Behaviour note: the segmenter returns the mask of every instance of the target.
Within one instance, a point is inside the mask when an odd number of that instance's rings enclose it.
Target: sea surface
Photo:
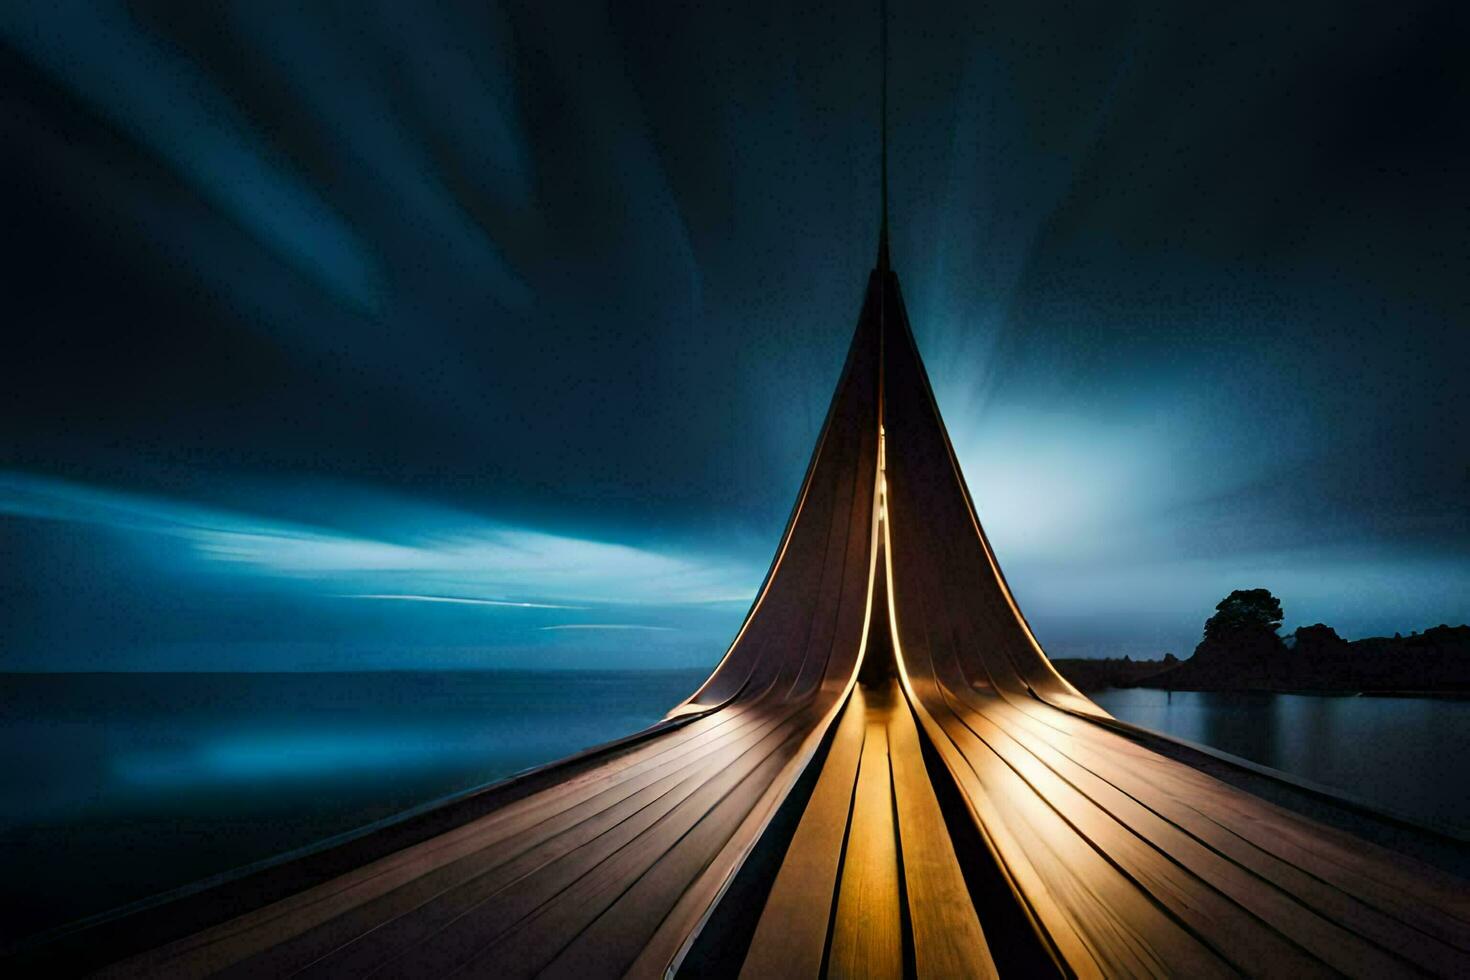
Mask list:
[[[303,846],[632,732],[655,721],[697,687],[704,671],[508,672],[442,672],[183,674],[0,674],[0,898],[0,944]],[[1099,703],[1121,718],[1290,771],[1422,819],[1470,829],[1470,799],[1463,761],[1470,756],[1470,702],[1405,699],[1199,694],[1128,690],[1095,694]]]
[[[1333,788],[1391,812],[1470,835],[1470,700],[1254,693],[1172,692],[1144,689],[1110,689],[1088,695],[1119,719],[1193,742],[1202,743]]]
[[[488,672],[0,674],[0,895],[8,913],[0,917],[1,943],[282,853],[633,732],[655,722],[698,687],[706,670],[595,672]]]

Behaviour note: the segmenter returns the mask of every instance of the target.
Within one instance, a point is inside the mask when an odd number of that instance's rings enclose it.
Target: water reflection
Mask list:
[[[1463,775],[1464,760],[1470,752],[1470,702],[1407,698],[1338,697],[1234,692],[1173,692],[1135,689],[1097,692],[1091,697],[1117,717],[1167,734],[1203,744],[1330,786],[1373,803],[1418,819],[1470,831],[1470,787]]]
[[[151,787],[203,787],[218,783],[265,782],[281,779],[356,777],[362,770],[395,769],[409,764],[441,766],[454,763],[469,753],[483,753],[492,748],[479,739],[455,744],[446,731],[330,732],[308,730],[283,733],[243,733],[207,741],[195,747],[121,755],[113,762],[112,771],[122,782]]]
[[[653,722],[697,686],[703,671],[606,671],[598,672],[402,672],[323,674],[0,674],[0,880],[27,882],[27,902],[0,922],[0,942],[280,853],[623,735]]]

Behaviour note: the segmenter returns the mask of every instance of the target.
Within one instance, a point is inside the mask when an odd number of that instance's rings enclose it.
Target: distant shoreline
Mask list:
[[[1470,686],[1439,689],[1366,689],[1349,686],[1323,687],[1275,687],[1247,686],[1201,687],[1171,686],[1161,683],[1140,684],[1143,679],[1150,679],[1173,666],[1161,660],[1139,660],[1071,658],[1056,658],[1051,662],[1067,680],[1083,692],[1118,689],[1145,688],[1184,693],[1245,693],[1306,695],[1328,697],[1412,698],[1446,700],[1470,700]]]
[[[1470,626],[1440,626],[1407,636],[1371,637],[1351,642],[1341,639],[1328,627],[1320,625],[1301,628],[1285,643],[1272,633],[1257,635],[1238,643],[1220,640],[1203,642],[1190,659],[1181,660],[1168,655],[1160,659],[1136,660],[1129,657],[1101,659],[1063,658],[1052,662],[1073,685],[1084,691],[1135,687],[1182,691],[1287,693],[1320,695],[1470,699]]]

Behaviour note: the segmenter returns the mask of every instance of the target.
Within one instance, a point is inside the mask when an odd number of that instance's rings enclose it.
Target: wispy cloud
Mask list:
[[[756,569],[720,557],[675,553],[555,533],[408,501],[374,504],[374,534],[317,526],[148,495],[105,489],[13,471],[0,471],[0,514],[108,527],[179,544],[178,551],[148,550],[171,562],[191,561],[193,569],[310,586],[329,595],[404,602],[455,603],[535,609],[580,609],[590,605],[698,605],[753,594]]]
[[[518,608],[572,610],[584,608],[579,606],[534,602],[452,596],[405,594],[337,594],[337,598],[423,602]]]
[[[591,630],[634,630],[663,632],[674,631],[674,627],[634,624],[563,624],[550,626],[540,627],[542,631]]]

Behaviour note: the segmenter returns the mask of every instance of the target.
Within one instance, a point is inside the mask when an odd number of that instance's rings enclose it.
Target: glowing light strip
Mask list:
[[[1023,877],[1029,883],[1031,896],[1049,895],[1033,868],[1026,864],[1013,868],[1003,857],[995,835],[1005,835],[1013,848],[1017,848],[1002,820],[996,820],[997,826],[989,825],[981,816],[979,807],[989,805],[988,801],[971,799],[956,776],[956,787],[995,865],[1001,872],[1009,889],[1059,972],[1067,973],[1064,962],[1086,963],[1075,955],[1068,961],[1057,947],[1058,940],[1042,923],[1039,912],[1018,879]],[[959,755],[959,764],[968,767],[978,783],[979,777],[918,697],[907,671],[900,641],[895,598],[890,521],[886,516],[886,476],[880,489],[885,502],[885,519],[882,524],[890,637],[901,684],[911,709],[947,768],[953,769],[956,764],[952,756]],[[1062,937],[1063,942],[1072,937]]]
[[[885,484],[882,467],[884,433],[880,423],[878,465],[876,469],[870,533],[870,556],[863,628],[859,644],[859,654],[842,693],[808,736],[801,750],[783,769],[780,777],[772,782],[730,841],[742,850],[734,858],[714,896],[660,973],[664,980],[672,980],[711,916],[789,793],[799,773],[804,772],[830,728],[847,705],[855,687],[868,646],[876,575],[879,532],[882,527],[880,502]],[[625,976],[638,976],[641,967],[655,967],[659,935],[678,927],[680,907],[676,905]],[[686,889],[680,905],[698,894],[697,882]],[[708,874],[719,867],[720,855],[705,868]],[[891,608],[891,584],[889,590]]]

